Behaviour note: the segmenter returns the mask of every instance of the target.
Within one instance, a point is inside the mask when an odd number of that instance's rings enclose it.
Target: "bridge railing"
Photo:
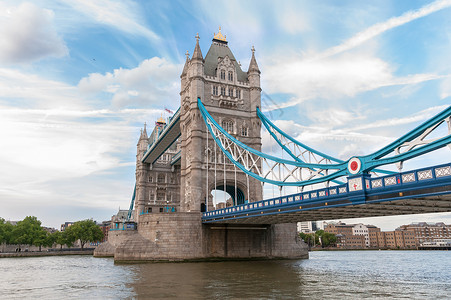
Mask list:
[[[348,183],[336,186],[309,191],[278,197],[268,199],[215,210],[203,213],[203,220],[231,217],[238,215],[246,217],[250,214],[257,212],[263,213],[265,209],[272,210],[274,207],[279,208],[279,212],[285,207],[299,206],[299,209],[306,205],[310,206],[303,209],[313,209],[318,208],[318,203],[325,207],[343,204],[343,200],[355,195],[355,191],[349,190]],[[368,177],[363,179],[366,180],[364,189],[368,194],[380,192],[389,192],[400,188],[401,186],[407,190],[413,186],[430,185],[431,181],[437,181],[445,177],[451,176],[451,163],[410,171],[374,178]]]

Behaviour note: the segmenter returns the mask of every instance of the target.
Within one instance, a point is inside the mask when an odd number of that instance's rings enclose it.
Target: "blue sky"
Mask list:
[[[179,105],[180,77],[187,49],[192,54],[198,32],[203,55],[207,53],[213,34],[221,27],[237,60],[247,69],[253,45],[262,74],[263,104],[276,124],[303,142],[329,154],[345,159],[353,155],[367,154],[382,147],[451,104],[451,1],[140,1],[55,1],[6,1],[0,2],[0,158],[0,216],[14,221],[34,214],[47,226],[59,227],[62,222],[90,218],[100,221],[109,219],[119,208],[128,208],[134,183],[135,147],[143,122],[152,123],[166,107],[175,110]],[[386,230],[414,221],[451,221],[450,214],[364,219]],[[451,161],[448,149],[405,164],[406,169]],[[270,148],[265,135],[265,150]]]

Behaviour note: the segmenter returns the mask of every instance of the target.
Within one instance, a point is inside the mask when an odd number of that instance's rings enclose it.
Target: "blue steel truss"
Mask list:
[[[282,143],[278,143],[295,161],[283,159],[266,154],[251,148],[236,139],[222,128],[212,117],[198,98],[198,106],[210,133],[218,146],[231,162],[248,175],[260,181],[281,186],[304,186],[333,180],[343,176],[368,173],[379,166],[402,162],[444,147],[451,144],[451,106],[394,142],[370,155],[351,158],[345,162],[324,154],[296,141],[284,133],[268,120],[263,124],[268,128],[271,124],[273,129],[267,129],[274,138],[274,130],[276,130],[291,142],[321,157],[319,163],[307,163],[303,161]],[[445,121],[448,123],[448,133],[443,137],[430,141],[424,141],[425,137]],[[272,171],[281,168],[288,171],[288,176],[273,179],[276,172]],[[307,180],[302,179],[302,174],[307,172],[309,175]],[[260,119],[265,119],[262,113],[258,111]],[[269,167],[269,172],[263,171],[264,167]],[[407,148],[405,152],[401,152],[403,148]],[[391,153],[391,157],[385,157]]]

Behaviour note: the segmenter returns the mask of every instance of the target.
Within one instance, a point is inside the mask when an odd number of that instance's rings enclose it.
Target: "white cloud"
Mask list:
[[[66,0],[65,3],[100,23],[110,26],[118,30],[131,34],[143,36],[151,40],[156,41],[160,40],[160,37],[150,29],[146,27],[137,7],[135,7],[134,2],[126,1],[117,2],[119,1],[97,0],[98,1],[82,0],[74,1],[70,0]]]
[[[323,58],[337,54],[352,49],[377,36],[389,30],[433,13],[451,6],[451,0],[440,0],[429,4],[417,10],[409,11],[398,17],[391,18],[386,21],[376,24],[358,33],[341,44],[331,48],[313,57],[313,59]]]
[[[360,130],[376,128],[387,127],[393,127],[427,120],[431,118],[438,113],[448,107],[447,105],[442,105],[444,106],[439,106],[431,107],[421,111],[409,116],[401,118],[395,118],[383,120],[376,121],[374,122],[356,126],[349,130],[357,131]]]
[[[107,92],[112,94],[112,104],[116,107],[120,107],[133,105],[146,106],[166,103],[166,105],[179,106],[179,100],[180,82],[179,77],[182,66],[173,64],[161,58],[155,57],[143,61],[139,66],[133,69],[116,69],[111,73],[101,74],[95,73],[81,79],[78,86],[81,92],[86,93],[94,93]]]
[[[50,56],[62,57],[68,54],[68,50],[63,40],[58,35],[53,23],[53,11],[39,8],[33,4],[29,3],[23,3],[16,7],[8,7],[0,2],[0,62],[6,64],[30,62]]]
[[[352,97],[360,93],[377,89],[383,87],[391,86],[416,84],[427,81],[445,78],[446,76],[431,74],[418,74],[401,77],[394,76],[394,68],[386,62],[381,59],[368,54],[360,53],[361,54],[343,54],[337,57],[314,60],[303,59],[297,56],[285,57],[265,66],[265,74],[264,85],[268,93],[285,93],[294,95],[290,100],[284,103],[268,107],[267,109],[274,109],[288,107],[296,105],[306,100],[314,98],[335,99],[340,99],[344,97]]]
[[[24,107],[43,108],[66,108],[85,107],[84,100],[80,98],[76,88],[70,85],[58,81],[46,79],[37,75],[27,73],[12,69],[0,68],[0,103],[6,103],[10,101],[16,105],[22,104]]]

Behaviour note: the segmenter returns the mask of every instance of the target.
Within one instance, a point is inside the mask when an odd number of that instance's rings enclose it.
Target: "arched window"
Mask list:
[[[218,86],[213,86],[213,95],[217,96],[218,94]]]
[[[233,72],[229,71],[228,74],[228,79],[229,81],[233,81]]]
[[[225,80],[225,72],[226,71],[222,70],[220,72],[220,78],[224,80]]]
[[[222,120],[222,125],[223,129],[229,133],[233,133],[233,121],[231,120],[224,120],[223,122]]]
[[[225,87],[221,87],[221,95],[225,96],[226,95],[226,91]]]
[[[241,99],[241,90],[237,89],[236,92],[236,97],[239,99]]]
[[[228,95],[231,97],[233,97],[233,88],[230,87],[228,90]]]

